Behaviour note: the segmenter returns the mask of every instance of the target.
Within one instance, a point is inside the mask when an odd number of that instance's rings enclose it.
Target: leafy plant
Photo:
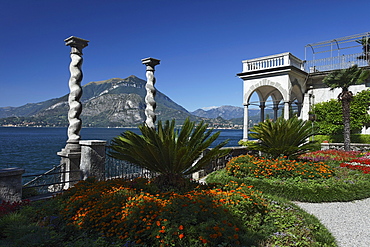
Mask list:
[[[281,117],[275,121],[267,120],[258,124],[252,128],[250,136],[259,140],[256,142],[250,143],[248,146],[250,149],[260,151],[274,158],[281,156],[295,157],[301,154],[318,148],[314,141],[308,141],[309,137],[315,134],[315,131],[309,122],[293,117],[287,120]]]
[[[191,122],[187,118],[180,131],[175,129],[175,120],[170,121],[166,121],[164,125],[159,121],[157,129],[151,128],[144,124],[138,127],[143,135],[136,134],[130,131],[126,131],[119,136],[113,139],[110,148],[109,155],[114,158],[129,161],[151,171],[160,174],[155,181],[163,187],[173,187],[180,188],[185,185],[184,176],[189,175],[201,169],[214,159],[221,157],[229,153],[229,149],[221,149],[228,141],[221,142],[213,148],[206,152],[203,152],[219,137],[220,131],[212,135],[212,129],[207,129],[208,125],[202,122],[195,126],[195,122]]]
[[[21,200],[23,201],[16,202],[2,201],[0,204],[0,217],[2,216],[18,210],[22,207],[27,205],[31,202],[28,200]]]
[[[334,99],[328,101],[315,104],[312,111],[316,116],[315,124],[318,128],[318,134],[324,134],[328,135],[343,134],[343,114],[342,107],[339,101]],[[354,95],[350,107],[351,114],[350,119],[350,127],[352,133],[360,132],[363,127],[370,125],[370,114],[368,113],[370,98],[370,90],[364,90]]]

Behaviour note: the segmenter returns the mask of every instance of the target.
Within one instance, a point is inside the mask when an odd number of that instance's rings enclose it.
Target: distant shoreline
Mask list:
[[[0,127],[7,128],[68,128],[67,126],[63,127],[59,126],[6,126],[8,125],[4,126],[5,125],[1,126]],[[84,128],[102,128],[119,129],[124,129],[122,128],[129,129],[138,129],[138,127],[81,127]],[[223,130],[243,130],[243,128],[212,128],[212,127],[208,129]]]

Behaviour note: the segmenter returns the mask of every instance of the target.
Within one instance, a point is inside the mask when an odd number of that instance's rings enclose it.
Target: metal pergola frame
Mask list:
[[[343,51],[344,50],[352,48],[361,47],[362,47],[361,43],[356,42],[364,38],[370,39],[370,32],[364,32],[366,33],[355,34],[357,35],[352,35],[325,41],[315,43],[307,44],[305,47],[305,60],[308,60],[307,55],[307,49],[311,48],[310,49],[312,52],[312,56],[313,56],[312,60],[316,60],[316,54],[325,53],[329,53],[330,51],[330,57],[333,57],[333,52],[337,51],[337,52],[336,56],[340,56]],[[370,51],[364,51],[366,52],[370,52]]]

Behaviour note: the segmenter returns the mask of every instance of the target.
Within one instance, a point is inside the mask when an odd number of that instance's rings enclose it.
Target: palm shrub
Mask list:
[[[207,152],[203,152],[218,138],[220,132],[212,133],[213,129],[208,129],[208,125],[202,121],[197,126],[187,118],[181,129],[175,129],[175,120],[170,121],[168,120],[163,124],[159,120],[157,129],[149,127],[145,124],[139,126],[139,130],[141,131],[141,135],[127,131],[116,137],[112,140],[108,154],[112,157],[118,159],[128,161],[152,172],[159,174],[154,181],[162,188],[182,188],[185,184],[184,176],[189,175],[200,170],[207,165],[214,159],[224,156],[229,153],[229,149],[220,149],[227,144],[228,140],[220,143]]]
[[[351,113],[350,108],[351,102],[353,99],[353,93],[349,90],[349,86],[361,84],[370,76],[370,71],[360,68],[356,65],[349,68],[340,70],[333,71],[329,74],[323,79],[323,83],[327,85],[332,91],[336,88],[341,88],[342,90],[340,94],[338,95],[338,99],[341,103],[342,107],[342,115],[344,130],[343,129],[344,143],[344,151],[350,151],[350,135],[351,131],[350,122],[350,117]]]
[[[315,134],[315,131],[312,127],[310,122],[301,120],[296,117],[291,118],[287,120],[281,117],[274,121],[269,120],[260,123],[252,128],[250,136],[258,140],[257,142],[249,143],[248,147],[253,150],[261,151],[265,154],[274,158],[281,156],[286,156],[290,158],[294,158],[300,154],[317,149],[317,144],[313,141],[308,141],[309,137]]]

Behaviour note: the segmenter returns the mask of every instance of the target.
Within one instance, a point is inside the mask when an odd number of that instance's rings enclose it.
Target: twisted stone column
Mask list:
[[[146,106],[145,112],[146,118],[146,125],[152,128],[155,128],[156,115],[155,114],[156,103],[154,98],[156,93],[156,90],[154,86],[155,82],[154,71],[155,71],[154,67],[160,63],[160,60],[159,60],[152,58],[145,58],[147,59],[142,59],[142,63],[146,65],[146,78],[147,76],[146,91],[147,93],[145,98]]]
[[[82,124],[80,117],[82,110],[82,105],[80,101],[79,101],[82,95],[81,80],[82,82],[83,75],[81,67],[83,61],[82,54],[82,49],[87,46],[89,41],[72,36],[65,40],[67,46],[71,46],[71,62],[69,67],[71,75],[69,80],[69,84],[70,92],[68,101],[69,103],[68,121],[69,121],[68,133],[68,137],[66,149],[73,151],[80,151],[80,147],[79,143],[80,137],[80,132]]]

